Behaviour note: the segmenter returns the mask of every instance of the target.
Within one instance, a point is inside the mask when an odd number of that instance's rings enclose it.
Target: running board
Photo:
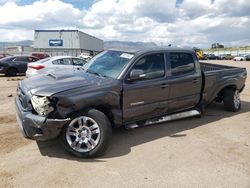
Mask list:
[[[154,124],[166,122],[175,120],[179,119],[188,118],[186,117],[200,116],[201,114],[201,112],[197,110],[189,110],[191,111],[187,111],[174,114],[164,116],[145,121],[145,123],[141,125],[139,125],[135,123],[125,125],[125,128],[128,129],[133,129],[138,127],[151,125]]]

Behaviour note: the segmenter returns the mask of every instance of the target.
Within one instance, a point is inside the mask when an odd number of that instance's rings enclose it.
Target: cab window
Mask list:
[[[192,54],[184,53],[170,53],[170,57],[171,71],[173,76],[176,76],[193,72],[195,68],[195,65],[194,60],[192,56]]]

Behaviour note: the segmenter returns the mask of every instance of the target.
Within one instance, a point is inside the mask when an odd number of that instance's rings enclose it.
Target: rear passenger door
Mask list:
[[[123,113],[124,123],[128,122],[146,119],[164,114],[166,114],[168,110],[168,100],[169,90],[164,53],[155,53],[142,56],[136,61],[128,72],[125,78],[123,86]],[[144,74],[142,75],[142,79],[137,81],[129,81],[130,75],[132,70],[143,70]]]
[[[15,68],[17,68],[19,73],[25,73],[27,69],[27,64],[29,61],[27,56],[18,56],[13,60],[13,64]]]
[[[194,61],[198,61],[191,53],[179,52],[174,53],[168,53],[168,59],[169,65],[171,69],[171,76],[169,84],[170,84],[169,103],[169,113],[171,113],[191,108],[197,105],[200,99],[200,95],[202,84],[202,78],[201,73],[199,67],[195,67],[199,64]]]
[[[60,58],[62,59],[57,59],[53,61],[52,62],[52,63],[54,66],[54,70],[59,71],[73,71],[73,67],[72,58]],[[53,70],[53,67],[51,67],[52,68]]]

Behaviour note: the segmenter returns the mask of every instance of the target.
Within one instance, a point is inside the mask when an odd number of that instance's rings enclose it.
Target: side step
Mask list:
[[[201,112],[197,110],[189,110],[191,111],[187,111],[173,114],[164,116],[157,118],[152,119],[150,120],[146,120],[144,124],[143,125],[139,125],[135,123],[125,125],[125,128],[128,129],[133,129],[139,127],[146,126],[154,124],[166,122],[175,120],[179,119],[188,118],[186,117],[200,116],[201,114]]]

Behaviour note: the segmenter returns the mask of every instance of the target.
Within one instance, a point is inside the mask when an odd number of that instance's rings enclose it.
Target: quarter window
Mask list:
[[[165,74],[165,69],[164,54],[158,53],[160,54],[156,54],[148,55],[143,57],[138,61],[136,63],[133,68],[134,69],[138,69],[143,70],[145,75],[144,80],[151,79],[159,78],[164,76]]]
[[[172,75],[177,76],[175,75],[180,75],[185,74],[191,72],[193,72],[195,67],[194,61],[192,55],[187,53],[170,53],[170,60]]]

